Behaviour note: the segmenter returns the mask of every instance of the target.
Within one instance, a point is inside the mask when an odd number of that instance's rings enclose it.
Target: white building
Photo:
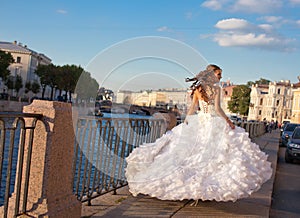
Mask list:
[[[12,76],[20,75],[22,77],[23,85],[24,86],[25,86],[26,82],[30,81],[31,82],[35,80],[39,82],[39,78],[34,72],[39,64],[43,64],[47,65],[51,63],[51,59],[43,54],[37,52],[30,49],[25,45],[20,44],[22,43],[17,43],[17,41],[13,41],[15,42],[0,42],[0,50],[11,53],[15,61],[15,63],[11,64],[8,69],[9,69]],[[0,81],[0,93],[3,92],[7,92],[6,88],[3,83],[3,81]],[[19,92],[20,97],[24,92],[24,88]]]
[[[116,103],[123,104],[131,104],[143,106],[151,106],[166,107],[167,109],[177,107],[181,112],[185,114],[190,106],[192,101],[191,96],[191,90],[187,89],[163,89],[163,90],[135,92],[131,91],[118,91],[116,95]],[[221,105],[225,112],[229,114],[230,112],[227,107],[227,106],[232,94],[232,90],[235,86],[228,81],[226,84],[222,84],[222,100]]]
[[[138,92],[128,91],[118,91],[116,97],[116,103],[125,104],[133,104],[143,106],[159,106],[163,107],[172,108],[176,105],[180,110],[185,111],[187,106],[185,105],[189,104],[189,94],[186,89],[163,89],[165,90],[147,91]]]
[[[269,85],[258,85],[256,84],[252,86],[250,97],[250,104],[249,109],[248,120],[257,120],[261,121],[265,119],[268,121],[275,120],[281,123],[285,119],[290,119],[292,114],[292,95],[293,97],[292,89],[292,85],[289,80],[285,81],[281,80],[283,81],[277,82],[270,82]]]

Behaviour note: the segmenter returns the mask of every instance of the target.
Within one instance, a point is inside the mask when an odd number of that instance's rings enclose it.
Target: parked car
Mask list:
[[[296,159],[300,160],[300,126],[299,126],[297,127],[296,127],[288,143],[287,142],[287,146],[285,154],[285,161],[288,163],[292,163],[294,159]]]
[[[289,139],[292,135],[294,130],[297,126],[300,126],[300,124],[294,123],[288,123],[284,128],[283,132],[280,138],[279,143],[280,146],[287,146],[287,142],[288,144]]]
[[[284,129],[289,122],[290,124],[290,121],[288,120],[284,120],[282,123],[280,130],[280,136],[282,136],[282,134],[284,130]]]
[[[230,115],[229,119],[235,124],[241,124],[242,121],[241,118],[235,115]]]

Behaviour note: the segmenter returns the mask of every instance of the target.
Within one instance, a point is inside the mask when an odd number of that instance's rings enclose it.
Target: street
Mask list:
[[[272,203],[270,211],[270,218],[300,218],[300,161],[296,161],[292,164],[285,163],[284,156],[286,147],[280,147],[278,153],[278,159],[277,168],[272,198]]]

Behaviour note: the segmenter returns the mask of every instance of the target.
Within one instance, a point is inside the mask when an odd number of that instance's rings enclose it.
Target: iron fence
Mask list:
[[[111,191],[116,192],[116,189],[127,185],[124,171],[126,162],[125,159],[136,145],[138,146],[145,142],[153,142],[165,132],[164,123],[164,119],[159,119],[117,118],[100,118],[96,120],[89,118],[79,118],[77,124],[76,131],[75,156],[73,165],[74,187],[74,192],[79,200],[83,202],[88,201],[89,206],[92,199]]]
[[[3,206],[3,214],[5,218],[8,216],[9,199],[14,191],[15,197],[14,217],[15,216],[25,213],[26,209],[28,189],[31,159],[34,131],[37,121],[41,119],[43,115],[24,113],[2,112],[0,114],[0,206]],[[25,177],[25,183],[21,185],[21,180],[22,176]],[[14,178],[18,178],[17,182]]]

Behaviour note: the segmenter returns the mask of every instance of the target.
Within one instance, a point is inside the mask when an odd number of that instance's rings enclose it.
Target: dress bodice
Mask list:
[[[205,101],[203,100],[199,100],[199,103],[200,113],[204,113],[215,114],[215,108],[213,104],[209,104]]]

